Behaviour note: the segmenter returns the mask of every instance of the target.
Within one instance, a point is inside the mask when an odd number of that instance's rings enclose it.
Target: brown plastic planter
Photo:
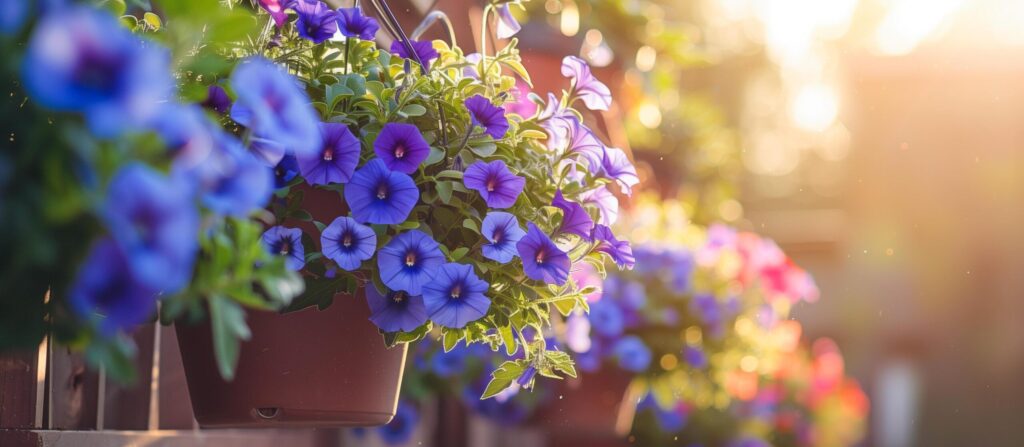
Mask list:
[[[208,321],[194,326],[175,325],[195,417],[202,427],[324,427],[381,425],[389,422],[395,413],[407,348],[405,344],[387,350],[376,327],[368,319],[370,310],[361,292],[354,296],[337,295],[329,308],[323,311],[311,308],[283,315],[272,312],[248,311],[247,322],[253,332],[251,340],[243,342],[234,380],[226,383],[219,375],[214,357],[211,328]]]

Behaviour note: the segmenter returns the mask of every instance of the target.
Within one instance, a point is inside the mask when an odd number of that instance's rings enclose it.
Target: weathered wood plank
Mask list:
[[[165,430],[187,430],[196,426],[194,419],[180,352],[173,326],[161,327],[160,349],[159,388],[159,428]]]
[[[95,429],[97,421],[97,409],[99,385],[99,374],[87,367],[83,353],[74,352],[63,346],[51,345],[48,363],[49,387],[47,428],[69,430]]]
[[[134,384],[128,385],[119,384],[107,377],[103,399],[103,430],[145,430],[149,428],[150,402],[153,372],[153,358],[155,338],[156,323],[150,323],[140,327],[131,335],[137,347],[137,354],[135,358],[135,365],[137,376],[137,380]]]
[[[106,447],[114,445],[143,445],[149,447],[191,447],[204,445],[222,447],[268,447],[293,446],[333,447],[338,444],[325,444],[324,434],[317,430],[262,430],[151,431],[102,431],[0,430],[0,445],[14,447]]]
[[[0,428],[33,428],[37,422],[38,366],[39,352],[32,350],[14,351],[0,353]]]

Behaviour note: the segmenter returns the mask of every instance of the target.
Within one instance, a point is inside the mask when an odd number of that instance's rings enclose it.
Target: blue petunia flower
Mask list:
[[[597,301],[590,304],[590,310],[588,315],[591,325],[592,331],[603,336],[613,338],[622,335],[625,328],[625,321],[622,311],[615,302],[610,299],[605,298]]]
[[[564,145],[556,148],[560,153],[573,154],[585,161],[589,169],[596,174],[601,172],[601,164],[605,155],[606,147],[595,134],[574,115],[570,115],[559,120],[564,123],[565,136],[564,141]]]
[[[501,209],[511,207],[516,201],[525,186],[525,179],[514,174],[510,171],[504,161],[498,160],[487,162],[477,160],[465,170],[463,180],[465,187],[478,191],[485,201],[488,207]]]
[[[89,319],[100,316],[99,329],[102,335],[108,336],[120,331],[129,329],[143,322],[155,312],[158,298],[158,292],[139,281],[132,273],[130,262],[117,244],[111,239],[102,239],[94,245],[86,259],[82,264],[69,290],[68,301],[72,310],[82,318]]]
[[[507,132],[509,128],[509,123],[503,108],[493,105],[489,99],[481,95],[477,94],[465,100],[464,104],[470,114],[472,125],[484,128],[486,133],[496,140],[501,139]]]
[[[376,250],[377,242],[377,236],[372,228],[358,223],[350,217],[338,217],[321,232],[321,244],[324,256],[336,262],[343,270],[350,271],[358,269],[363,261],[370,259]]]
[[[201,104],[202,106],[219,114],[224,114],[230,111],[232,103],[230,98],[222,87],[216,84],[211,84],[207,90],[207,97]]]
[[[103,208],[103,218],[111,234],[118,243],[128,260],[132,273],[138,281],[153,290],[171,293],[178,291],[190,281],[198,247],[199,217],[188,187],[176,179],[168,178],[140,163],[132,163],[122,167],[114,176],[109,185]]]
[[[463,328],[467,324],[484,316],[490,307],[491,301],[485,294],[490,286],[477,276],[470,265],[454,263],[447,263],[439,267],[436,274],[432,281],[422,285],[424,301],[431,320],[441,326],[451,328]]]
[[[592,110],[608,110],[612,100],[611,93],[608,87],[600,81],[593,75],[589,66],[584,60],[578,57],[569,55],[565,57],[562,62],[561,71],[562,75],[571,79],[573,83],[573,92],[578,95],[584,102],[587,107]]]
[[[370,321],[374,323],[378,328],[386,332],[412,331],[426,323],[427,319],[427,314],[422,296],[409,294],[403,291],[393,291],[389,290],[383,295],[371,284],[366,286],[366,298],[371,311]]]
[[[170,103],[161,107],[148,125],[160,138],[173,158],[173,164],[176,170],[189,170],[194,169],[209,158],[220,142],[218,134],[223,132],[217,126],[206,117],[206,113],[198,106]]]
[[[567,280],[571,266],[571,262],[567,254],[563,251],[545,234],[532,223],[528,223],[528,232],[517,244],[517,250],[522,260],[525,273],[529,278],[551,284],[564,285]]]
[[[617,148],[605,148],[599,173],[607,178],[614,180],[619,184],[626,195],[631,195],[632,187],[640,183],[639,177],[633,164],[622,150]]]
[[[437,376],[447,378],[459,375],[465,372],[466,368],[467,358],[471,356],[471,350],[464,345],[460,344],[455,346],[452,350],[446,352],[439,350],[431,356],[429,366],[432,372]]]
[[[516,217],[510,213],[494,211],[487,214],[482,222],[481,231],[483,235],[490,243],[482,245],[483,256],[501,263],[508,263],[518,255],[516,245],[526,233],[522,230]]]
[[[291,154],[286,154],[274,168],[274,186],[276,190],[286,186],[298,175],[300,170],[297,159]]]
[[[251,138],[249,148],[249,152],[256,158],[269,167],[275,167],[281,162],[288,153],[287,149],[281,144],[275,141],[264,138],[256,137]]]
[[[607,226],[611,226],[616,222],[619,211],[619,202],[615,195],[603,185],[596,188],[585,191],[579,195],[580,204],[593,206],[599,210],[599,214],[598,223]]]
[[[557,190],[552,201],[552,206],[559,208],[563,214],[563,218],[559,228],[559,232],[575,234],[580,236],[586,240],[592,240],[594,229],[594,223],[592,218],[580,204],[566,200],[562,194],[561,190]]]
[[[345,183],[349,182],[359,161],[361,147],[359,141],[352,133],[347,125],[338,123],[320,123],[319,128],[321,145],[315,153],[297,156],[301,172],[307,183],[314,185],[325,185],[333,183]]]
[[[33,0],[7,0],[0,3],[0,35],[13,35],[19,31],[27,18],[32,7]]]
[[[320,120],[310,101],[295,79],[283,69],[265,58],[254,56],[246,59],[236,67],[230,78],[231,85],[238,98],[230,111],[232,119],[252,130],[255,135],[275,141],[293,151],[298,156],[307,156],[317,153],[321,146],[322,141],[318,124]]]
[[[300,36],[317,44],[319,44],[333,36],[338,30],[338,14],[321,0],[295,0],[292,7],[298,16],[295,27]]]
[[[159,109],[161,103],[173,94],[174,81],[170,74],[170,56],[167,50],[152,43],[146,43],[125,28],[111,14],[90,7],[67,7],[46,15],[35,27],[22,62],[22,81],[30,97],[41,106],[54,110],[82,113],[91,133],[101,137],[113,137],[127,131],[134,131],[149,121]]]
[[[606,226],[598,224],[593,228],[593,240],[598,242],[595,248],[597,251],[605,253],[611,257],[620,269],[631,269],[635,266],[636,262],[632,249],[627,241],[620,241],[616,239],[610,228]]]
[[[386,123],[374,142],[374,149],[376,154],[390,170],[410,174],[414,173],[422,162],[429,156],[430,150],[429,145],[415,125],[403,123]]]
[[[378,433],[383,441],[389,445],[397,445],[404,444],[410,441],[420,419],[418,411],[410,404],[403,400],[398,404],[394,418],[387,424],[377,429]]]
[[[439,57],[439,53],[434,49],[431,41],[424,41],[408,40],[419,59],[424,64],[424,68],[429,69],[431,61]],[[407,50],[404,44],[400,40],[396,40],[391,43],[390,52],[400,57],[413,60],[415,63],[415,60]]]
[[[402,290],[414,295],[419,295],[423,293],[423,286],[434,279],[438,269],[445,261],[444,256],[437,243],[431,237],[419,230],[411,230],[396,236],[384,247],[379,252],[377,258],[380,277],[385,285],[394,290]]]
[[[351,38],[357,38],[369,41],[374,39],[379,27],[379,25],[375,18],[363,15],[361,9],[357,7],[351,8],[339,8],[337,17],[338,27],[342,35]]]
[[[652,358],[652,352],[640,338],[634,335],[628,335],[617,341],[612,349],[620,367],[625,370],[633,372],[641,372],[647,369],[651,362]]]
[[[288,228],[281,226],[274,226],[264,232],[261,239],[263,244],[271,254],[285,257],[285,264],[288,269],[294,271],[301,270],[305,264],[305,254],[304,247],[302,243],[302,230],[298,228]]]
[[[388,170],[383,161],[375,157],[354,173],[351,180],[344,190],[344,197],[351,210],[353,218],[360,223],[389,224],[398,224],[404,222],[418,201],[419,191],[411,177],[403,173]]]

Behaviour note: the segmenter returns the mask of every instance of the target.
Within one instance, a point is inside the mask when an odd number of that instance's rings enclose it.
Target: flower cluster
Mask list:
[[[625,191],[637,181],[634,167],[620,150],[607,147],[584,126],[573,104],[578,99],[589,107],[607,107],[609,92],[576,58],[566,58],[577,70],[566,72],[572,87],[531,117],[509,112],[503,106],[516,100],[509,92],[516,79],[502,71],[503,67],[528,84],[528,73],[522,70],[514,40],[496,54],[468,57],[441,42],[395,40],[387,52],[368,40],[380,26],[355,8],[333,10],[319,0],[260,1],[273,23],[273,46],[241,60],[228,81],[237,98],[229,114],[249,137],[248,150],[271,162],[278,179],[272,210],[277,222],[263,236],[269,250],[289,260],[288,267],[304,274],[309,290],[324,290],[332,296],[301,296],[294,307],[330,299],[338,290],[354,293],[363,288],[372,313],[371,319],[390,343],[411,341],[432,333],[442,338],[448,350],[461,340],[524,353],[517,366],[542,365],[544,372],[574,373],[570,359],[557,352],[554,359],[521,335],[525,329],[541,330],[555,307],[566,313],[585,304],[571,272],[609,257],[625,268],[633,267],[632,250],[605,225],[615,221],[618,201],[608,188],[619,184]],[[304,201],[312,188],[336,194],[339,209],[326,212]],[[568,146],[556,122],[573,123],[573,129],[588,136],[586,150]]]

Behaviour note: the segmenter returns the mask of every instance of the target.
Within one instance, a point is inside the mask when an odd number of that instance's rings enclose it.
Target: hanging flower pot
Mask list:
[[[237,371],[232,381],[226,381],[220,376],[215,358],[211,327],[208,321],[198,325],[177,324],[176,328],[196,420],[204,427],[242,427],[255,426],[278,427],[377,425],[387,423],[395,414],[407,345],[403,344],[388,349],[374,325],[368,321],[370,313],[362,292],[354,296],[336,295],[332,305],[323,311],[313,308],[285,314],[263,311],[248,311],[246,321],[251,329],[252,339],[241,344]]]

